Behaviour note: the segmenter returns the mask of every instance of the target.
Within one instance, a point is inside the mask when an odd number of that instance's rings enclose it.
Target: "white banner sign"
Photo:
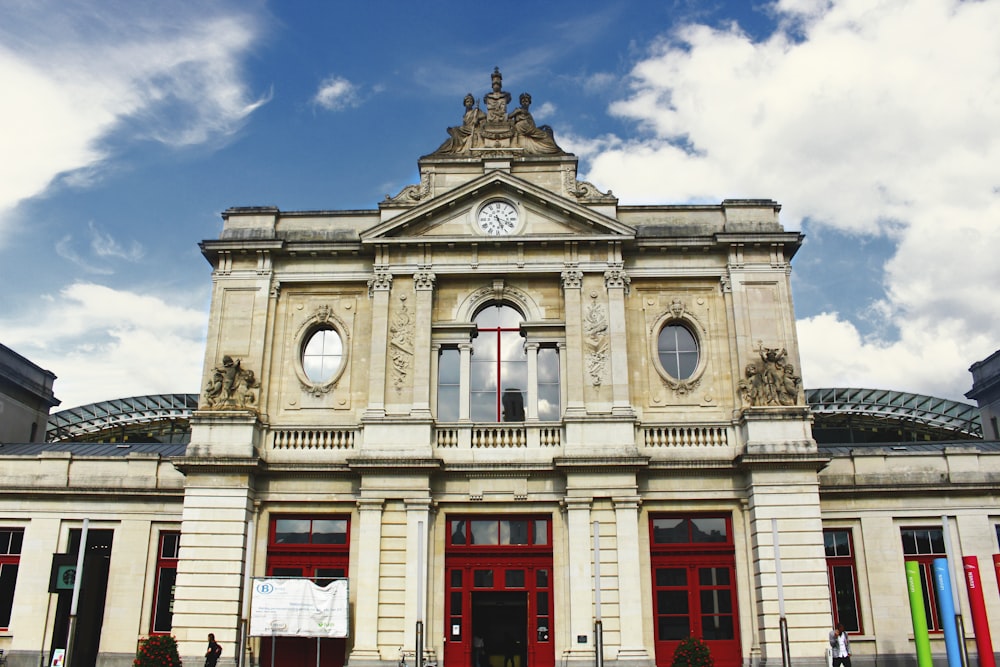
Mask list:
[[[349,636],[348,605],[348,582],[344,579],[334,581],[323,588],[307,579],[254,579],[249,634],[253,636],[285,636],[343,638]]]

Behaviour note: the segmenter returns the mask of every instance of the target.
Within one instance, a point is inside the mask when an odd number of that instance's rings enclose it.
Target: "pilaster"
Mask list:
[[[573,662],[593,661],[595,655],[593,642],[594,624],[594,609],[592,557],[590,523],[592,500],[588,498],[568,497],[563,501],[566,515],[568,554],[567,588],[569,592],[568,613],[564,641],[566,648],[565,655]],[[583,644],[577,643],[577,637],[587,637],[587,643]]]
[[[605,284],[608,292],[609,306],[609,326],[612,390],[612,415],[635,416],[630,402],[629,387],[625,301],[625,296],[629,288],[630,278],[620,265],[614,265],[605,272]]]
[[[433,293],[435,274],[429,271],[419,271],[413,275],[416,298],[415,312],[413,394],[413,403],[411,409],[411,416],[429,419],[431,415],[430,408],[430,393],[431,381],[430,368],[431,364],[429,352],[430,348],[433,301]]]
[[[585,365],[582,357],[583,341],[583,330],[582,291],[583,273],[575,268],[569,268],[561,273],[564,294],[566,315],[567,365],[567,402],[565,413],[567,417],[574,415],[580,416],[586,413],[583,390],[585,385],[584,373]]]
[[[374,277],[368,282],[372,305],[372,316],[370,336],[369,381],[369,401],[364,417],[368,419],[385,418],[386,353],[388,337],[389,307],[389,298],[393,275],[384,269],[376,269]]]
[[[382,514],[385,500],[379,498],[362,498],[357,501],[359,513],[359,527],[357,532],[359,545],[354,575],[355,587],[355,606],[357,619],[378,619]],[[358,622],[353,626],[354,644],[348,660],[348,665],[361,661],[378,660],[380,657],[378,647],[377,622]]]
[[[643,593],[640,574],[639,511],[642,499],[638,496],[613,497],[616,522],[619,599],[619,611],[621,640],[617,661],[618,667],[624,667],[625,663],[645,667],[653,663],[643,643],[643,623],[630,621],[644,618],[643,607]]]

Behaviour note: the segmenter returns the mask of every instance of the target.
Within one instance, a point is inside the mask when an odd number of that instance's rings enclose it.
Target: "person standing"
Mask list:
[[[216,642],[214,633],[208,633],[208,646],[205,655],[205,667],[216,667],[217,663],[222,652],[222,648],[220,644]]]
[[[838,623],[833,631],[830,632],[829,641],[832,651],[832,667],[851,667],[850,650],[850,644],[847,632],[842,623]]]

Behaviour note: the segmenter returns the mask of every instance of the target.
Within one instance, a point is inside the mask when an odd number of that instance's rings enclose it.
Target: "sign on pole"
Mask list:
[[[250,614],[249,635],[254,636],[281,636],[335,638],[345,638],[349,636],[348,583],[346,579],[337,579],[322,588],[307,578],[266,578],[254,580]]]

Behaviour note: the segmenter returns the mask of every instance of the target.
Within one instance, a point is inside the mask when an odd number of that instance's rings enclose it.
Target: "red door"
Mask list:
[[[670,665],[675,651],[682,639],[694,636],[707,643],[717,667],[738,667],[742,663],[739,631],[734,549],[731,542],[730,517],[693,515],[684,517],[660,516],[651,518],[652,572],[656,665]]]
[[[552,558],[549,517],[477,517],[449,518],[450,536],[446,556],[445,664],[455,667],[554,667],[554,649],[552,643]]]
[[[275,516],[271,520],[266,571],[268,577],[306,577],[323,586],[334,579],[347,577],[349,558],[349,517],[327,516]],[[258,662],[261,667],[344,667],[346,653],[346,640],[338,638],[280,637],[263,637]]]

